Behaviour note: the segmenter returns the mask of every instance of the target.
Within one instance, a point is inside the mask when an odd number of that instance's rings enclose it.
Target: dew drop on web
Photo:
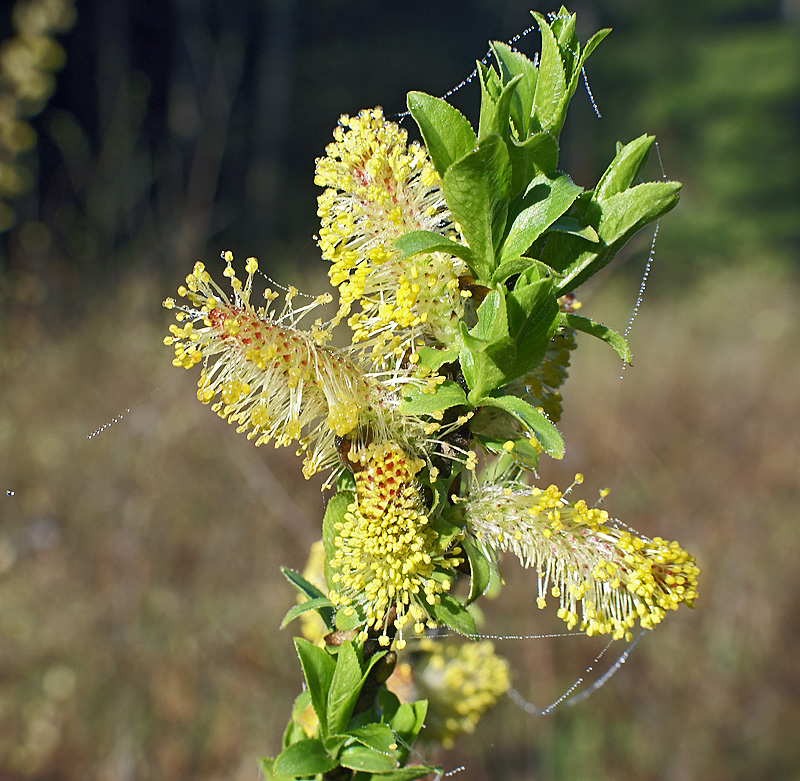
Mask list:
[[[87,439],[91,440],[108,429],[113,425],[123,420],[126,414],[130,413],[131,409],[126,408],[124,412],[116,416],[106,423],[96,429],[87,436]]]

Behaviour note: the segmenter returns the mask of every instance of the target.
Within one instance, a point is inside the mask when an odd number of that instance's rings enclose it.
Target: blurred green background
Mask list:
[[[277,567],[301,567],[324,510],[318,482],[304,483],[292,452],[256,449],[194,400],[195,376],[171,368],[171,350],[160,343],[171,317],[159,307],[199,257],[211,265],[222,249],[257,257],[274,278],[316,293],[327,285],[313,238],[317,226],[313,167],[341,114],[380,104],[390,116],[400,114],[410,88],[442,95],[468,75],[492,38],[507,40],[531,24],[526,2],[491,0],[386,3],[339,0],[80,0],[74,21],[52,35],[67,55],[62,70],[51,56],[44,92],[15,109],[8,75],[26,67],[5,43],[0,51],[0,197],[7,226],[0,249],[0,779],[102,780],[153,779],[255,779],[257,757],[274,752],[301,680],[289,633],[277,627],[294,596]],[[584,497],[610,486],[607,510],[644,533],[681,540],[701,565],[701,595],[695,611],[681,610],[644,637],[622,670],[592,698],[535,718],[506,700],[482,722],[476,735],[435,758],[467,779],[800,779],[800,673],[794,656],[800,644],[800,339],[800,197],[800,6],[796,0],[604,1],[575,4],[582,39],[604,25],[615,30],[588,62],[588,77],[602,120],[580,87],[563,139],[562,168],[590,188],[613,155],[614,141],[656,133],[664,171],[685,184],[680,205],[662,224],[643,302],[630,334],[635,364],[622,375],[611,350],[581,342],[565,391],[567,459],[542,465],[542,482],[569,483],[575,470],[585,472]],[[497,642],[512,662],[518,691],[541,707],[576,680],[604,645],[585,638]],[[651,238],[647,231],[580,295],[587,313],[623,331],[634,305]],[[506,590],[487,609],[486,632],[507,635],[561,631],[561,621],[535,607],[533,578],[508,561]],[[452,100],[475,118],[477,86],[459,89]],[[0,38],[14,38],[12,11],[20,2],[1,4]],[[596,675],[625,648],[616,643],[596,667]],[[30,0],[68,13],[70,0]],[[530,56],[539,46],[534,32],[518,43]],[[33,140],[14,119],[25,118],[38,136]],[[123,418],[89,440],[87,435],[122,414]]]

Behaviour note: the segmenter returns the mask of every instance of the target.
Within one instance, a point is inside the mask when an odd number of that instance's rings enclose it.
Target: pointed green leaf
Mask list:
[[[542,38],[541,59],[534,103],[534,126],[547,130],[557,136],[563,127],[569,103],[575,92],[581,72],[587,58],[610,30],[601,30],[592,37],[581,52],[574,33],[574,16],[563,17],[559,14],[549,27],[541,14],[532,12],[539,25]]]
[[[581,53],[580,63],[580,67],[584,66],[586,61],[600,43],[606,38],[608,34],[612,32],[611,28],[603,28],[595,33],[585,44]]]
[[[478,141],[493,132],[502,136],[502,132],[498,132],[497,101],[503,89],[502,83],[496,71],[478,60],[476,67],[481,93],[478,133]]]
[[[541,35],[541,52],[538,76],[534,98],[533,116],[536,129],[546,130],[556,136],[560,133],[563,122],[566,93],[566,81],[561,54],[557,41],[550,27],[543,16],[536,12],[531,12],[538,23]]]
[[[643,165],[655,140],[654,136],[645,134],[625,145],[620,147],[614,159],[602,176],[594,191],[593,198],[599,201],[603,201],[629,188]]]
[[[285,749],[274,761],[272,771],[275,775],[293,778],[313,776],[333,770],[338,765],[337,761],[326,752],[321,740],[315,739],[310,739],[293,744]]]
[[[396,743],[395,736],[390,727],[385,724],[373,722],[357,728],[350,730],[347,734],[366,747],[394,756],[396,751]]]
[[[563,5],[555,16],[551,23],[551,29],[558,43],[559,48],[562,53],[562,59],[565,63],[565,70],[568,76],[572,71],[576,54],[579,50],[579,46],[577,36],[575,32],[576,14],[570,14]]]
[[[323,519],[322,534],[323,544],[325,548],[326,556],[328,563],[334,559],[336,551],[334,540],[337,535],[334,525],[343,522],[349,506],[354,503],[355,499],[354,493],[347,491],[340,491],[328,501]]]
[[[484,594],[492,578],[493,563],[489,559],[486,553],[477,542],[468,537],[463,537],[460,543],[467,555],[470,566],[471,576],[469,596],[466,605],[470,604]]]
[[[454,218],[460,225],[467,242],[475,255],[472,269],[478,283],[482,284],[490,277],[495,265],[495,250],[504,234],[508,209],[511,169],[505,144],[499,136],[489,136],[481,140],[478,149],[457,160],[445,173],[443,179],[443,188],[446,201]]]
[[[596,212],[589,218],[601,241],[598,245],[591,245],[576,237],[562,234],[549,234],[547,243],[540,255],[542,260],[562,271],[563,277],[558,290],[559,295],[573,290],[610,262],[616,254],[636,232],[677,205],[681,184],[676,182],[649,182],[635,186],[601,201],[591,201],[582,207]],[[556,265],[559,260],[567,263],[566,267]]]
[[[398,769],[398,763],[395,758],[394,752],[390,755],[359,744],[354,744],[343,749],[338,759],[340,765],[361,772],[379,774],[382,779],[384,773]]]
[[[498,266],[493,275],[491,281],[492,287],[507,280],[512,276],[526,273],[532,269],[536,269],[544,276],[552,276],[557,278],[560,276],[550,267],[536,259],[525,256],[505,260]]]
[[[541,131],[532,135],[523,142],[519,142],[512,137],[508,146],[509,156],[512,167],[512,181],[510,193],[510,198],[516,198],[525,191],[534,177],[540,174],[552,175],[556,171],[559,151],[557,139],[549,133]]]
[[[366,620],[363,612],[358,605],[353,605],[351,610],[347,607],[340,608],[336,613],[335,620],[336,629],[342,631],[349,631],[360,627],[364,625]]]
[[[425,368],[431,371],[438,371],[444,364],[455,362],[458,358],[458,350],[454,348],[440,349],[426,346],[422,346],[418,350],[420,368]]]
[[[422,779],[429,775],[434,774],[441,776],[442,768],[437,766],[420,766],[410,766],[402,768],[392,772],[381,774],[380,781],[414,781],[414,779]]]
[[[330,734],[336,734],[344,732],[352,714],[353,708],[360,693],[362,678],[361,664],[351,641],[345,641],[339,647],[333,676],[327,699],[328,723],[328,730]]]
[[[513,396],[497,396],[480,399],[480,404],[499,408],[514,416],[524,426],[528,429],[547,454],[554,458],[559,459],[563,458],[564,452],[564,445],[562,437],[556,428],[544,414],[520,398]]]
[[[510,133],[510,125],[511,103],[518,84],[523,78],[522,74],[513,77],[508,84],[501,84],[494,70],[483,66],[479,63],[479,72],[482,94],[479,130],[478,135],[479,140],[491,135],[498,135],[506,142]],[[499,94],[493,96],[491,84],[487,84],[487,80],[495,81],[500,88]]]
[[[465,155],[477,146],[477,138],[469,122],[459,111],[444,100],[417,91],[408,93],[407,100],[408,107],[419,128],[434,167],[441,177],[452,163]]]
[[[513,359],[509,356],[503,367],[506,383],[532,370],[543,358],[558,324],[559,312],[557,297],[554,292],[556,278],[541,278],[529,283],[526,277],[520,276],[513,290],[506,295],[506,302],[509,334],[516,347]]]
[[[412,231],[398,238],[395,242],[395,249],[400,250],[400,260],[422,253],[440,252],[462,258],[471,268],[475,261],[475,255],[470,248],[432,231]]]
[[[287,580],[298,589],[300,593],[310,598],[325,597],[325,594],[318,588],[307,580],[299,573],[287,567],[281,567],[280,570]]]
[[[548,232],[558,232],[572,235],[593,243],[598,243],[600,239],[595,229],[591,226],[583,226],[579,221],[572,217],[566,216],[562,216],[548,228]]]
[[[326,597],[317,597],[293,606],[286,614],[280,626],[281,629],[285,628],[291,622],[304,613],[310,610],[316,610],[331,632],[334,627],[334,612],[331,601]],[[325,614],[323,616],[323,609]]]
[[[309,706],[313,707],[309,690],[305,689],[296,697],[292,708],[291,717],[284,732],[282,742],[282,748],[285,748],[294,743],[307,739],[307,736],[302,726],[301,722],[303,714]]]
[[[572,182],[567,174],[558,174],[551,178],[541,175],[532,180],[525,194],[513,207],[515,213],[510,215],[512,222],[500,252],[501,262],[523,254],[543,232],[568,210],[582,191],[582,188]]]
[[[598,338],[610,345],[624,362],[630,363],[632,358],[629,346],[623,336],[614,330],[602,324],[585,317],[570,313],[562,313],[562,319],[565,325],[578,331],[589,334]]]
[[[477,633],[477,628],[474,619],[464,605],[451,595],[445,593],[440,596],[440,602],[434,605],[426,605],[427,611],[438,624],[444,625],[465,636],[474,637]]]
[[[433,393],[427,392],[418,386],[408,385],[402,389],[402,399],[400,409],[401,414],[417,415],[430,414],[447,409],[454,406],[467,405],[466,393],[460,385],[451,380],[447,380],[438,385]]]
[[[313,707],[320,724],[320,733],[324,736],[328,735],[327,703],[327,694],[330,688],[336,666],[334,659],[324,650],[314,645],[303,638],[295,637],[294,642],[297,654],[300,659],[307,687],[310,694]]]
[[[320,616],[329,628],[333,628],[333,609],[324,609],[325,602],[329,602],[326,595],[319,589],[294,570],[285,567],[281,567],[282,574],[303,594],[309,598],[309,600],[315,603],[313,607],[319,605],[324,607],[319,612]],[[281,629],[298,615],[303,612],[311,608],[307,602],[292,608],[284,619],[281,625]],[[290,618],[289,615],[299,609],[301,609]]]
[[[575,93],[582,70],[588,57],[605,37],[611,32],[611,28],[604,28],[594,34],[586,44],[581,52],[579,58],[572,69],[568,78],[568,84],[567,88],[568,100],[570,100]]]
[[[393,732],[397,737],[398,749],[397,754],[400,762],[404,763],[407,759],[410,747],[423,727],[428,707],[428,700],[423,700],[401,704],[394,698],[396,702],[389,702],[389,695],[394,696],[384,688],[377,698],[382,711],[382,718],[391,728]]]
[[[521,53],[513,49],[507,44],[494,40],[490,44],[496,60],[501,69],[501,76],[504,83],[508,83],[514,77],[519,75],[523,77],[516,89],[513,96],[511,106],[511,119],[517,139],[524,140],[528,137],[529,128],[538,70],[531,60]]]
[[[513,357],[515,346],[509,335],[505,296],[501,289],[497,288],[488,294],[477,310],[478,323],[469,332],[462,320],[460,324],[462,345],[459,357],[462,372],[469,388],[468,400],[474,407],[474,398],[482,397],[503,384],[505,375],[502,364],[509,357]]]
[[[601,239],[610,246],[628,238],[645,225],[659,217],[674,207],[678,202],[681,185],[676,182],[649,182],[637,185],[617,194],[604,199],[602,203],[602,216],[597,231]]]

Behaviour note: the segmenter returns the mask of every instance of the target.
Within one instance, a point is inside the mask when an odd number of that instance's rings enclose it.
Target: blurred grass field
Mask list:
[[[0,779],[255,779],[257,757],[276,751],[289,706],[301,683],[288,632],[277,626],[294,597],[278,565],[300,567],[319,526],[324,504],[317,484],[303,482],[293,452],[254,447],[194,399],[194,374],[176,370],[161,340],[169,317],[158,306],[165,292],[146,276],[131,277],[67,329],[26,339],[19,322],[2,322],[0,425],[0,487],[15,494],[0,496]],[[798,333],[797,282],[732,271],[707,278],[686,297],[667,300],[648,292],[631,334],[635,362],[619,381],[619,364],[603,344],[581,343],[565,389],[567,458],[542,464],[542,481],[569,482],[575,470],[586,473],[583,497],[608,484],[607,510],[644,533],[675,538],[696,555],[701,569],[701,596],[694,611],[681,610],[645,636],[623,668],[592,698],[538,718],[505,701],[481,723],[477,735],[437,758],[448,769],[464,763],[463,779],[717,779],[792,778],[800,775],[800,747],[794,737],[800,720],[800,676],[792,654],[800,639],[797,506],[800,502],[800,371]],[[517,690],[541,708],[557,697],[604,646],[596,640],[574,638],[498,642],[498,650],[512,659]],[[507,586],[487,613],[486,633],[508,635],[561,631],[553,610],[536,610],[532,575],[508,561]],[[609,279],[584,299],[587,313],[624,328],[636,289]],[[617,643],[596,666],[595,678],[626,646]],[[124,418],[89,440],[88,434],[122,413]]]
[[[17,227],[0,235],[0,781],[257,781],[257,757],[275,753],[301,679],[289,631],[277,628],[295,596],[278,566],[302,567],[325,510],[319,481],[304,482],[292,450],[258,449],[195,400],[196,374],[171,367],[172,351],[161,343],[171,317],[160,307],[199,257],[211,266],[220,250],[256,255],[277,279],[315,294],[328,287],[315,245],[313,158],[322,153],[339,114],[381,104],[396,118],[410,88],[442,95],[464,79],[490,38],[509,40],[531,23],[527,3],[430,0],[398,22],[395,6],[366,0],[318,0],[308,15],[299,1],[175,0],[160,4],[81,0],[70,22],[52,30],[66,53],[64,69],[42,81],[41,105],[27,106],[34,147],[14,151],[18,192],[0,175],[0,206],[17,212]],[[698,606],[680,610],[644,636],[620,671],[589,699],[536,718],[506,699],[451,751],[430,757],[465,781],[659,781],[800,779],[800,673],[793,655],[800,644],[800,291],[797,208],[800,189],[798,4],[759,0],[600,1],[577,9],[582,40],[601,25],[615,28],[587,69],[603,120],[598,122],[587,95],[576,96],[563,140],[562,163],[580,185],[592,187],[613,153],[614,141],[654,132],[662,144],[659,163],[685,186],[679,207],[664,219],[652,274],[630,337],[635,364],[624,372],[608,347],[582,338],[564,391],[566,459],[542,463],[541,482],[568,485],[577,470],[587,475],[577,494],[591,501],[606,485],[608,512],[647,535],[676,539],[696,556],[701,570]],[[573,684],[605,646],[601,640],[572,637],[497,641],[497,650],[511,660],[517,691],[541,708]],[[485,610],[485,633],[506,636],[562,632],[555,610],[535,608],[535,578],[510,559],[504,569],[506,588]],[[623,331],[634,304],[648,236],[580,293],[585,313]],[[473,117],[479,92],[473,83],[455,94],[456,103]],[[617,642],[585,677],[594,681],[627,647]],[[0,39],[14,36],[11,9],[30,0],[17,0],[0,9]],[[72,0],[48,0],[45,6],[70,10]],[[537,45],[535,34],[520,43],[530,55]],[[2,145],[20,133],[0,132]]]

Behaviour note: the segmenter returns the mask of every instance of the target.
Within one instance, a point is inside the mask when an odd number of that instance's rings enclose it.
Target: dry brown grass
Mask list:
[[[157,307],[164,293],[146,279],[132,279],[100,309],[90,301],[80,325],[27,342],[24,328],[7,318],[0,326],[0,488],[16,492],[0,499],[0,777],[48,779],[237,779],[256,780],[256,757],[274,751],[301,680],[288,633],[276,628],[294,598],[277,567],[301,565],[323,514],[318,485],[303,482],[293,453],[254,447],[194,400],[194,376],[170,367],[170,350],[159,343],[170,318]],[[731,275],[711,279],[683,300],[647,301],[633,331],[635,365],[620,383],[614,356],[600,345],[581,344],[565,394],[567,460],[543,466],[543,479],[564,483],[578,469],[587,475],[582,496],[609,484],[608,510],[644,533],[678,539],[699,558],[702,592],[695,611],[681,610],[643,640],[623,670],[593,698],[544,718],[528,716],[507,701],[484,721],[477,736],[440,758],[447,767],[466,764],[462,779],[713,779],[788,778],[800,774],[800,680],[793,654],[800,638],[797,508],[800,504],[800,368],[795,284],[777,285]],[[602,647],[593,640],[573,639],[501,642],[499,651],[512,657],[520,691],[542,706],[560,692]],[[561,629],[553,615],[535,609],[530,575],[507,563],[508,588],[487,609],[486,632],[528,634]],[[631,293],[606,288],[586,310],[619,327],[631,305]],[[86,435],[128,408],[124,419],[90,441]]]

